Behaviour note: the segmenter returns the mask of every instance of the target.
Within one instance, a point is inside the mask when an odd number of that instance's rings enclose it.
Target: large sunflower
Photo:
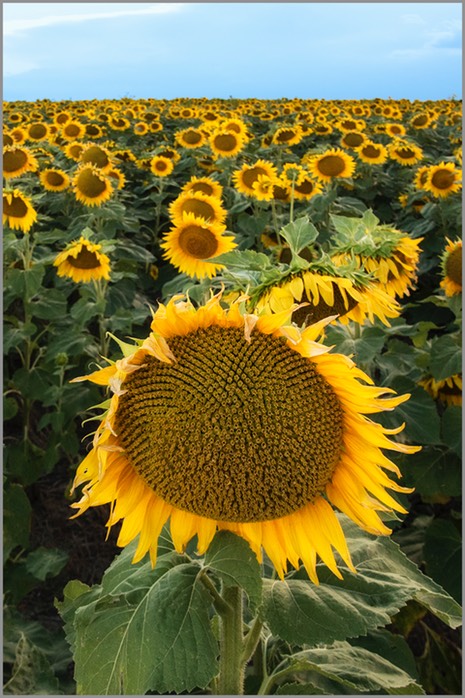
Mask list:
[[[352,176],[355,170],[355,162],[352,157],[340,149],[333,148],[313,157],[309,163],[309,168],[314,177],[323,182],[329,182],[336,178],[347,178]]]
[[[101,252],[102,245],[92,243],[82,235],[80,239],[69,244],[65,250],[58,254],[54,262],[54,266],[56,266],[58,276],[63,277],[68,277],[77,283],[81,282],[86,283],[103,279],[110,280],[110,261],[107,255]]]
[[[37,160],[27,148],[23,147],[19,147],[14,145],[4,147],[3,152],[3,177],[6,179],[12,179],[20,176],[23,174],[37,170],[38,166]]]
[[[338,551],[346,565],[355,572],[340,524],[330,504],[339,508],[361,527],[375,535],[391,534],[376,511],[406,511],[386,490],[409,492],[388,477],[384,469],[400,475],[399,468],[382,453],[382,448],[411,454],[419,449],[392,441],[386,435],[400,432],[402,427],[389,431],[365,415],[393,409],[409,396],[381,397],[392,390],[378,387],[345,356],[329,353],[329,349],[316,341],[326,323],[318,323],[301,332],[295,326],[282,327],[290,313],[273,316],[242,314],[237,303],[224,310],[217,295],[197,310],[189,303],[175,298],[155,312],[149,337],[130,354],[86,378],[98,384],[109,386],[114,394],[94,436],[93,447],[77,470],[73,488],[84,485],[81,500],[72,505],[79,515],[90,507],[110,503],[109,527],[122,520],[117,545],[124,546],[140,535],[133,562],[141,560],[148,551],[155,566],[159,535],[168,518],[175,549],[181,552],[196,534],[199,555],[206,551],[217,529],[228,529],[247,540],[260,561],[263,547],[282,579],[289,562],[297,568],[301,559],[311,579],[317,584],[316,555],[340,578],[332,547]]]
[[[443,198],[460,190],[462,186],[462,172],[453,162],[442,162],[438,165],[429,167],[423,186],[424,190],[430,192],[436,197]]]
[[[4,190],[3,195],[3,209],[2,213],[3,225],[7,224],[12,229],[20,229],[26,234],[37,220],[37,214],[33,207],[29,198],[18,189],[12,190]]]
[[[101,145],[91,144],[85,146],[80,156],[80,162],[88,165],[92,165],[97,168],[103,173],[106,174],[111,169],[113,165],[109,151]]]
[[[106,202],[111,196],[114,189],[109,178],[104,175],[99,169],[91,165],[84,165],[78,169],[72,181],[75,193],[76,199],[88,206],[99,206]]]
[[[217,197],[204,194],[199,191],[194,192],[188,192],[182,193],[169,205],[169,213],[172,220],[175,225],[182,224],[185,213],[190,213],[199,218],[203,218],[207,222],[214,224],[222,224],[226,217],[226,212],[223,208],[220,201]]]
[[[446,238],[447,244],[441,262],[443,278],[439,286],[444,289],[446,295],[451,297],[462,293],[462,240],[458,240],[454,242]]]
[[[226,226],[216,223],[208,223],[202,218],[198,218],[192,213],[184,213],[182,222],[180,222],[168,232],[160,246],[165,250],[164,256],[182,272],[199,279],[213,276],[224,266],[206,261],[209,259],[220,255],[233,249],[236,245],[232,236],[223,235]]]
[[[367,139],[360,147],[356,148],[357,156],[364,162],[370,164],[382,164],[388,159],[388,152],[385,146],[379,143],[376,143]]]
[[[175,139],[179,145],[185,148],[189,149],[193,149],[198,148],[202,146],[206,143],[206,138],[204,134],[200,129],[191,127],[182,130],[175,133]]]

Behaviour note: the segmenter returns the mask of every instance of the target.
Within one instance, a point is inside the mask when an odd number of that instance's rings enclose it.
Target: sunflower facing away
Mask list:
[[[148,551],[155,566],[159,534],[169,518],[174,547],[180,552],[196,534],[199,555],[206,551],[217,529],[227,529],[244,538],[261,561],[263,548],[282,579],[289,562],[297,568],[301,559],[311,579],[317,584],[316,555],[340,578],[332,546],[348,567],[355,572],[342,530],[331,505],[339,508],[364,529],[378,536],[391,534],[377,511],[405,511],[387,491],[410,492],[389,478],[384,469],[401,476],[398,467],[382,453],[381,448],[412,454],[420,448],[391,441],[386,435],[400,432],[403,426],[389,431],[366,416],[395,408],[410,396],[380,397],[394,391],[378,387],[349,359],[316,342],[327,321],[300,330],[293,326],[283,326],[290,313],[261,317],[241,313],[239,302],[223,310],[218,295],[198,309],[177,297],[154,313],[150,336],[119,361],[78,380],[88,380],[110,387],[114,395],[94,435],[93,448],[79,466],[72,489],[83,485],[82,498],[72,505],[80,515],[90,507],[110,503],[109,528],[122,520],[117,545],[125,546],[140,535],[133,562],[141,560]]]
[[[3,225],[7,224],[12,229],[20,229],[26,234],[37,220],[37,214],[33,207],[29,198],[18,189],[12,190],[4,190],[3,195],[3,209],[2,213]]]
[[[82,236],[80,239],[69,244],[65,250],[58,254],[54,262],[54,266],[56,266],[58,276],[71,278],[76,283],[86,283],[103,279],[110,280],[110,260],[107,255],[101,252],[102,246],[91,242]]]
[[[338,321],[347,324],[350,320],[363,325],[367,317],[372,324],[377,316],[385,325],[389,326],[388,318],[398,317],[400,309],[397,303],[373,282],[356,283],[340,269],[340,274],[324,273],[320,270],[310,270],[290,274],[279,283],[263,291],[254,308],[254,312],[269,314],[274,313],[292,312],[292,321],[298,325],[314,323],[330,316],[337,316]]]
[[[217,223],[209,223],[202,218],[198,218],[192,213],[184,213],[183,220],[176,225],[165,237],[160,246],[165,250],[164,257],[182,272],[199,279],[213,276],[224,267],[220,264],[209,262],[207,260],[225,253],[236,247],[233,236],[224,235],[227,226]]]
[[[434,378],[430,377],[420,381],[419,384],[436,400],[443,402],[447,405],[453,405],[462,406],[462,374],[456,374],[443,380],[435,380]]]
[[[442,256],[441,263],[443,278],[439,286],[444,289],[446,296],[451,297],[462,293],[462,240],[458,240],[454,242],[446,238],[447,244],[443,255]]]

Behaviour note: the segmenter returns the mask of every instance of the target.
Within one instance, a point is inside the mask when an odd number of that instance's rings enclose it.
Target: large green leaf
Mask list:
[[[462,363],[461,348],[452,336],[444,335],[433,340],[431,348],[431,352],[430,367],[432,375],[435,380],[443,380],[453,375],[460,373],[462,369]]]
[[[26,570],[37,579],[43,581],[48,577],[56,576],[63,568],[67,562],[69,557],[67,552],[56,548],[51,548],[39,547],[29,554],[26,560]]]
[[[86,594],[82,596],[83,604],[76,609],[74,614],[76,679],[79,692],[85,694],[143,694],[152,689],[161,693],[172,691],[180,692],[206,687],[218,670],[217,663],[218,647],[210,626],[209,614],[212,598],[200,579],[201,568],[195,563],[179,563],[179,555],[170,553],[159,559],[150,579],[147,573],[146,562],[134,567],[139,573],[134,572],[127,593],[117,593],[118,589],[126,588],[118,571],[106,575],[99,598],[87,603]]]
[[[317,568],[321,584],[317,585],[310,582],[301,571],[283,581],[264,580],[264,615],[272,632],[290,643],[313,645],[341,640],[366,634],[370,630],[387,624],[395,613],[410,599],[415,599],[453,628],[461,624],[460,607],[438,584],[424,575],[402,552],[397,544],[387,537],[372,537],[344,518],[344,528],[348,544],[358,574],[354,574],[340,564],[344,579],[339,581],[323,564]]]
[[[406,485],[415,487],[416,492],[424,496],[433,496],[439,494],[450,496],[459,496],[462,490],[460,458],[452,451],[447,451],[440,447],[436,448],[428,446],[421,451],[408,457],[407,466],[403,469]]]
[[[329,326],[326,331],[326,344],[335,345],[335,351],[344,355],[349,356],[353,355],[353,359],[357,365],[369,363],[379,354],[384,345],[386,339],[384,331],[380,328],[376,327],[363,327],[361,331],[360,337],[351,337],[351,326]]]
[[[40,694],[44,695],[55,695],[59,693],[59,683],[56,677],[49,661],[43,652],[29,641],[25,635],[22,633],[16,648],[16,658],[14,663],[12,676],[3,688],[5,694],[22,695]]]
[[[257,607],[261,603],[262,589],[262,582],[259,564],[255,555],[246,541],[228,531],[219,531],[215,536],[207,551],[205,558],[205,566],[220,576],[226,586],[240,586],[247,594],[253,607]]]
[[[425,535],[424,556],[427,572],[451,594],[457,601],[461,602],[462,590],[462,578],[461,561],[462,541],[460,533],[453,521],[444,519],[436,519],[427,529]]]
[[[331,681],[334,685],[335,693],[339,693],[338,686],[357,694],[380,692],[396,695],[401,694],[424,694],[423,688],[407,672],[399,668],[383,657],[375,653],[359,647],[354,647],[344,642],[339,642],[328,648],[321,648],[306,650],[293,655],[290,661],[291,668],[298,672],[304,672],[310,674],[320,674]]]
[[[402,434],[408,442],[416,444],[437,444],[441,442],[440,431],[440,420],[435,401],[420,386],[411,391],[409,400],[397,406],[393,412],[387,412],[379,415],[379,420],[384,426],[391,427],[396,427],[405,421],[405,429]],[[397,389],[394,383],[393,388]]]
[[[441,422],[442,440],[457,456],[461,457],[462,451],[462,406],[452,405],[447,407],[441,417]]]

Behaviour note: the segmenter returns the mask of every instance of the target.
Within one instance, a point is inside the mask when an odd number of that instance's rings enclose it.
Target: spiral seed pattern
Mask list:
[[[115,420],[115,429],[131,463],[141,477],[163,500],[179,508],[204,517],[233,522],[254,522],[274,519],[291,513],[317,498],[331,478],[339,458],[342,442],[342,408],[331,386],[318,372],[315,365],[287,346],[284,340],[260,333],[252,333],[250,342],[246,341],[243,329],[212,327],[168,340],[177,361],[173,364],[162,363],[150,356],[146,357],[144,367],[129,375],[124,382]]]

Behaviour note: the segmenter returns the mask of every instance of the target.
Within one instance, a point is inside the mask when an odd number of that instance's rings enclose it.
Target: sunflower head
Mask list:
[[[209,139],[209,142],[211,149],[216,157],[233,157],[239,153],[243,148],[244,144],[244,140],[241,134],[231,130],[220,128],[212,133]]]
[[[462,186],[462,173],[461,169],[456,167],[455,163],[451,162],[441,162],[439,165],[431,166],[426,170],[423,185],[423,189],[431,193],[436,197],[440,198],[444,198],[459,191]]]
[[[3,177],[6,179],[12,179],[20,176],[25,173],[35,171],[38,167],[38,163],[36,159],[28,148],[18,146],[14,144],[3,147]]]
[[[409,166],[418,163],[423,157],[423,153],[420,147],[419,147],[413,143],[405,141],[396,138],[388,148],[389,157],[404,166]]]
[[[150,165],[151,172],[158,177],[167,177],[172,173],[174,168],[174,164],[173,160],[167,157],[159,155],[155,155],[151,160]]]
[[[451,297],[462,293],[462,240],[452,241],[446,238],[447,244],[441,259],[442,279],[440,286],[444,291],[447,296]]]
[[[442,380],[436,380],[430,376],[420,381],[419,380],[419,385],[425,389],[434,399],[444,403],[447,405],[453,405],[462,406],[462,374],[456,374]]]
[[[334,179],[341,178],[347,178],[352,176],[355,170],[355,162],[352,157],[340,149],[333,148],[313,157],[309,165],[310,171],[315,178],[323,182],[330,182]]]
[[[220,200],[223,193],[223,189],[222,185],[211,177],[199,177],[193,176],[182,188],[182,192],[200,192],[209,196],[213,196]]]
[[[198,218],[202,218],[207,222],[213,224],[223,224],[226,217],[226,212],[223,208],[219,199],[214,196],[210,196],[199,191],[189,191],[180,194],[169,206],[169,212],[173,222],[175,225],[183,223],[185,214],[192,214]]]
[[[218,295],[199,308],[177,297],[158,309],[153,318],[150,335],[131,350],[126,346],[125,357],[87,377],[90,381],[109,386],[114,394],[95,434],[93,448],[77,470],[74,487],[84,486],[81,500],[72,505],[79,515],[92,505],[111,504],[108,526],[123,521],[117,544],[124,547],[139,534],[134,563],[149,552],[153,566],[156,561],[158,538],[168,519],[175,548],[180,552],[196,534],[199,554],[205,553],[217,529],[228,529],[247,540],[260,561],[264,549],[282,579],[289,563],[296,567],[303,563],[315,584],[317,555],[340,578],[332,546],[355,572],[342,531],[331,505],[336,506],[366,531],[381,535],[390,533],[376,511],[405,511],[386,490],[409,492],[387,476],[384,470],[401,473],[380,449],[412,453],[419,449],[392,441],[386,436],[402,429],[387,430],[364,415],[391,410],[409,396],[383,397],[393,391],[378,387],[345,356],[333,354],[317,340],[323,330],[324,321],[302,331],[286,324],[290,313],[273,316],[250,315],[241,311],[243,298],[223,309]]]
[[[231,250],[236,246],[233,237],[224,234],[226,227],[218,223],[211,223],[191,212],[183,214],[183,218],[166,235],[160,247],[165,250],[164,257],[168,260],[182,272],[199,279],[213,276],[223,267],[223,265],[207,261]]]
[[[42,170],[39,175],[39,179],[45,190],[58,192],[63,191],[70,186],[70,178],[63,170],[54,168],[47,168],[49,169]]]
[[[3,225],[7,224],[12,229],[18,229],[27,234],[37,219],[37,214],[33,207],[30,199],[18,189],[13,190],[3,190],[3,209],[2,213]]]
[[[113,191],[113,187],[108,177],[102,173],[100,169],[92,165],[81,165],[76,172],[72,182],[75,193],[76,199],[87,206],[99,206],[109,200]]]
[[[103,279],[110,280],[110,258],[102,252],[102,246],[99,244],[95,244],[82,236],[79,240],[71,243],[55,258],[54,265],[57,269],[58,276],[71,278],[75,283],[86,283]]]
[[[233,181],[235,186],[238,191],[248,196],[254,196],[254,185],[258,180],[259,175],[265,176],[271,179],[277,178],[277,169],[272,163],[264,160],[257,160],[253,165],[244,164],[240,170],[236,170],[233,174]]]

